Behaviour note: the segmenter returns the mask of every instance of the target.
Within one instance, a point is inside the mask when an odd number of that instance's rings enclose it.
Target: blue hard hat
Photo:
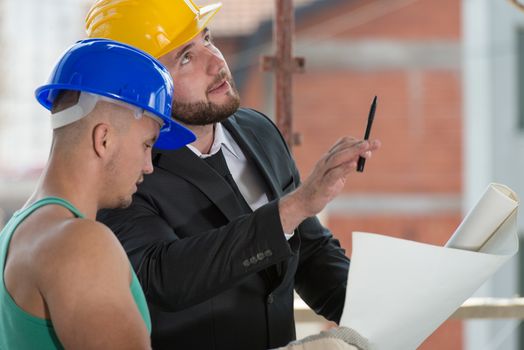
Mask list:
[[[67,49],[53,70],[47,84],[36,89],[35,93],[37,101],[50,111],[52,106],[60,91],[67,90],[80,91],[99,95],[118,100],[145,110],[161,118],[164,122],[159,138],[155,144],[155,148],[167,150],[177,149],[196,140],[195,136],[191,131],[171,119],[173,84],[170,74],[158,61],[148,54],[131,46],[108,39],[87,39],[79,41]]]

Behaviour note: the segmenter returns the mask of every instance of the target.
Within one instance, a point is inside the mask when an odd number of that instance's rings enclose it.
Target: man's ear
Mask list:
[[[92,131],[92,135],[93,149],[98,158],[102,158],[106,157],[108,153],[111,142],[112,133],[109,124],[105,123],[100,123],[95,125]]]

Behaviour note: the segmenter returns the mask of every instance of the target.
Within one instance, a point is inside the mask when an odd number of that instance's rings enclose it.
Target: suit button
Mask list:
[[[249,267],[250,265],[250,264],[249,260],[245,259],[247,260],[244,260],[242,264],[243,264],[244,267]]]
[[[258,253],[257,255],[257,259],[260,261],[262,261],[265,257],[266,256],[262,253]]]
[[[253,264],[257,263],[258,261],[256,257],[251,257],[249,260],[250,263]]]
[[[265,251],[264,254],[267,258],[268,257],[272,256],[272,251],[268,249],[268,250]]]
[[[267,303],[270,304],[272,304],[274,302],[274,298],[272,294],[269,294],[267,299]]]

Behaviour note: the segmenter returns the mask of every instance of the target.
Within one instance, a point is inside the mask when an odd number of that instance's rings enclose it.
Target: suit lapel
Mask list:
[[[222,176],[221,176],[204,161],[197,156],[186,146],[178,150],[169,152],[158,152],[155,157],[155,165],[185,179],[196,187],[209,198],[230,221],[243,214],[243,211],[230,187]]]

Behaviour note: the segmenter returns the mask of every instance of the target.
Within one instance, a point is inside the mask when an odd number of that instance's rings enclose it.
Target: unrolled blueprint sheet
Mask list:
[[[406,350],[415,349],[495,272],[518,251],[517,222],[518,200],[516,194],[504,185],[491,184],[474,207],[469,213],[444,247],[437,246],[370,233],[357,232],[353,233],[353,249],[345,305],[340,324],[354,329],[369,340],[372,350]]]

